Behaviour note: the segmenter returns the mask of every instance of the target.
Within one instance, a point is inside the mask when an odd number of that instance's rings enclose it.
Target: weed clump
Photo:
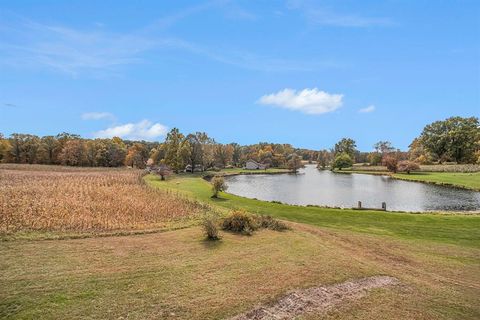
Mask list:
[[[210,214],[211,215],[206,215],[203,220],[202,224],[207,240],[211,240],[213,241],[220,240],[221,238],[219,234],[218,225],[218,220],[217,216]]]
[[[261,229],[262,228],[268,229],[276,231],[283,231],[291,229],[285,224],[285,223],[274,218],[268,215],[260,215],[262,216],[257,216],[257,222]]]

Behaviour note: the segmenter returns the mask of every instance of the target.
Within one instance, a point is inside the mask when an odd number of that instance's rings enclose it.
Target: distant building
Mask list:
[[[266,169],[266,165],[264,164],[262,164],[250,159],[246,163],[244,169],[251,170],[264,170]]]
[[[195,165],[194,173],[195,172],[203,172],[204,170],[203,171],[203,166],[199,164]],[[185,172],[192,172],[192,167],[191,165],[187,165],[185,168]]]

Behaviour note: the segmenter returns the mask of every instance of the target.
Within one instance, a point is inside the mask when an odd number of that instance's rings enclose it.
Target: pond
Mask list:
[[[398,211],[453,211],[480,210],[480,192],[465,190],[430,184],[398,180],[385,176],[362,174],[345,174],[333,173],[328,170],[319,170],[313,165],[308,165],[297,174],[251,175],[239,175],[226,178],[229,193],[245,197],[268,201],[279,201],[284,203],[300,205],[314,205],[349,208],[357,206],[357,202],[361,201],[363,207],[380,208],[383,201],[387,203],[387,210]]]

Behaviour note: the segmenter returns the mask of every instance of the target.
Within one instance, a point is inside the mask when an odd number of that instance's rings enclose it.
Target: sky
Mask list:
[[[0,132],[6,135],[17,132],[41,135],[54,135],[61,132],[77,133],[87,138],[119,136],[123,138],[162,141],[169,129],[176,127],[183,133],[204,131],[221,143],[253,144],[259,142],[291,143],[295,146],[317,150],[331,147],[342,137],[354,138],[360,150],[369,151],[378,140],[390,140],[395,147],[405,150],[426,124],[453,116],[480,116],[480,1],[427,1],[423,0],[351,1],[242,1],[236,0],[188,1],[32,1],[0,1]]]

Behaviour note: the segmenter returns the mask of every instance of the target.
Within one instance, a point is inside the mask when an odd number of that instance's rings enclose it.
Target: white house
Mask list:
[[[262,164],[250,159],[246,163],[244,169],[251,170],[262,170],[266,169],[266,165],[264,164]]]

